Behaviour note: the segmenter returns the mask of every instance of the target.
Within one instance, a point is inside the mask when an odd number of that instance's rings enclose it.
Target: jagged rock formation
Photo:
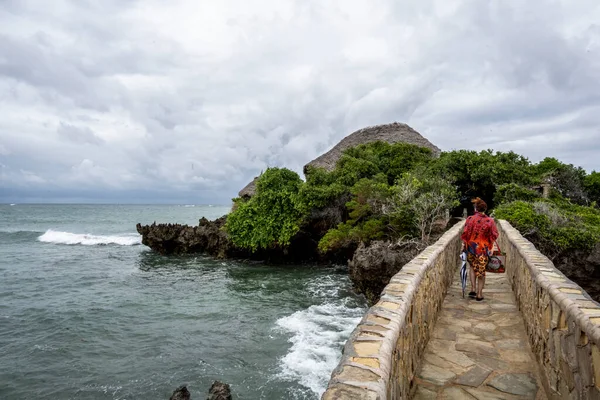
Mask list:
[[[329,151],[304,166],[304,174],[306,174],[309,167],[319,167],[324,168],[329,171],[333,170],[338,160],[341,156],[344,150],[362,144],[378,141],[383,141],[389,143],[403,142],[429,148],[436,156],[440,154],[440,149],[434,145],[416,131],[406,124],[394,122],[394,123],[369,127],[361,129],[347,136]]]
[[[415,257],[419,251],[417,244],[412,242],[403,244],[393,243],[386,241],[376,241],[367,246],[363,242],[359,245],[352,259],[348,264],[350,278],[356,291],[365,295],[370,305],[375,304],[379,299],[382,290],[388,284],[391,277],[401,270],[402,266]]]
[[[186,386],[182,385],[174,391],[169,400],[189,400],[191,399],[191,395]]]
[[[238,255],[244,252],[232,244],[223,228],[227,218],[224,216],[214,221],[210,221],[205,218],[199,219],[199,226],[192,226],[177,224],[155,224],[142,226],[139,222],[136,226],[138,233],[142,235],[142,243],[157,252],[164,255],[175,254],[204,253],[221,258]]]
[[[177,224],[168,224],[136,225],[137,232],[142,235],[142,243],[162,255],[201,253],[220,258],[244,259],[264,261],[276,263],[295,263],[299,262],[344,263],[351,257],[355,247],[342,248],[327,254],[320,254],[317,247],[319,239],[324,235],[326,231],[340,222],[342,217],[336,209],[325,209],[308,217],[306,222],[292,239],[289,245],[285,248],[275,248],[259,250],[252,252],[238,247],[233,244],[223,228],[226,222],[226,215],[211,222],[205,218],[200,219],[198,226],[193,226]]]
[[[232,400],[231,390],[229,385],[219,381],[215,381],[210,388],[208,396],[206,400]]]

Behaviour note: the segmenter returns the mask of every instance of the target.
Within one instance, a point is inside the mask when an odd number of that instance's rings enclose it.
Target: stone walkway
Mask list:
[[[466,296],[463,300],[460,279],[457,273],[445,299],[433,333],[425,352],[421,367],[416,379],[417,389],[414,399],[473,399],[484,400],[507,399],[547,399],[538,378],[538,368],[528,344],[523,319],[515,303],[514,295],[505,274],[493,274],[487,273],[484,291],[485,301],[478,302]]]

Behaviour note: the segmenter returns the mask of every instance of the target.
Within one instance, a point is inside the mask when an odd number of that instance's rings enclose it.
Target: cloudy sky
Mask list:
[[[548,155],[590,170],[600,168],[600,2],[593,0],[159,0],[0,0],[0,202],[126,202],[227,203],[251,178],[269,166],[287,166],[299,172],[303,165],[358,128],[395,121],[408,123],[444,151],[459,148],[513,150],[537,161]]]

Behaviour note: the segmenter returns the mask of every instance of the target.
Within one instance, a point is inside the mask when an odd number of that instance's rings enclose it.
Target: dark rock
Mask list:
[[[231,390],[229,385],[219,381],[215,381],[210,388],[207,400],[232,400]]]
[[[213,221],[203,218],[199,220],[198,226],[193,226],[177,224],[168,224],[136,225],[137,232],[142,235],[142,243],[158,253],[165,255],[203,253],[219,258],[243,259],[261,261],[272,263],[297,263],[308,262],[345,264],[352,257],[357,245],[352,243],[322,255],[318,250],[318,243],[328,230],[335,227],[348,218],[345,204],[349,199],[349,195],[345,195],[333,202],[329,206],[322,209],[313,211],[306,219],[299,231],[291,240],[289,246],[284,248],[276,247],[258,250],[253,252],[235,246],[229,238],[224,228],[228,216],[223,216]]]
[[[169,400],[190,400],[191,396],[191,395],[186,386],[182,385],[174,391]]]
[[[399,244],[382,241],[376,241],[367,246],[363,242],[359,245],[352,259],[348,264],[349,268],[350,278],[356,291],[365,295],[368,301],[371,305],[377,302],[380,296],[381,292],[389,282],[392,276],[396,274],[404,265],[415,257],[419,251],[417,244],[411,242],[403,244]]]
[[[142,226],[139,222],[136,226],[137,231],[142,235],[142,243],[157,252],[164,255],[175,254],[204,253],[221,258],[239,256],[243,256],[246,252],[234,246],[229,239],[225,231],[222,229],[226,221],[226,215],[214,221],[209,221],[205,218],[200,219],[198,226],[192,226],[177,224],[155,224]]]

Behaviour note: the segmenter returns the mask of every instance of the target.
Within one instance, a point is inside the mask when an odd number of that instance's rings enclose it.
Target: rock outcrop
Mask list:
[[[139,222],[136,226],[138,233],[142,235],[142,243],[158,253],[165,255],[176,254],[205,253],[220,258],[240,256],[239,255],[246,253],[233,245],[229,239],[225,231],[222,229],[226,221],[226,217],[224,216],[214,221],[210,221],[205,218],[199,219],[199,226],[193,226],[177,224],[155,224],[142,226]]]
[[[189,400],[191,399],[191,395],[186,386],[182,385],[174,391],[169,400]]]
[[[304,166],[304,174],[306,174],[309,167],[320,167],[329,171],[333,170],[338,160],[341,156],[344,150],[362,144],[378,141],[383,141],[391,144],[401,142],[413,144],[431,149],[434,155],[438,156],[441,152],[439,148],[430,142],[416,131],[406,124],[394,122],[394,123],[364,128],[357,131],[347,136],[329,151]]]
[[[208,396],[206,400],[232,400],[231,390],[229,385],[219,381],[215,381],[210,388]]]
[[[361,243],[356,251],[352,260],[348,263],[350,278],[356,291],[365,295],[370,305],[374,304],[378,301],[382,290],[389,282],[392,276],[399,272],[401,268],[418,254],[419,250],[416,243],[409,242],[404,244],[392,243],[388,241],[376,241],[368,245]]]
[[[175,255],[199,253],[205,254],[218,258],[247,259],[275,263],[298,263],[309,262],[332,263],[345,263],[351,256],[355,247],[346,247],[327,254],[321,254],[318,250],[318,242],[327,230],[341,222],[342,215],[333,205],[331,211],[327,208],[310,216],[286,248],[276,248],[258,250],[253,252],[235,246],[231,241],[223,228],[226,222],[226,215],[211,222],[205,218],[200,219],[198,226],[193,226],[177,224],[168,224],[136,225],[137,232],[142,235],[142,243],[162,255]]]

